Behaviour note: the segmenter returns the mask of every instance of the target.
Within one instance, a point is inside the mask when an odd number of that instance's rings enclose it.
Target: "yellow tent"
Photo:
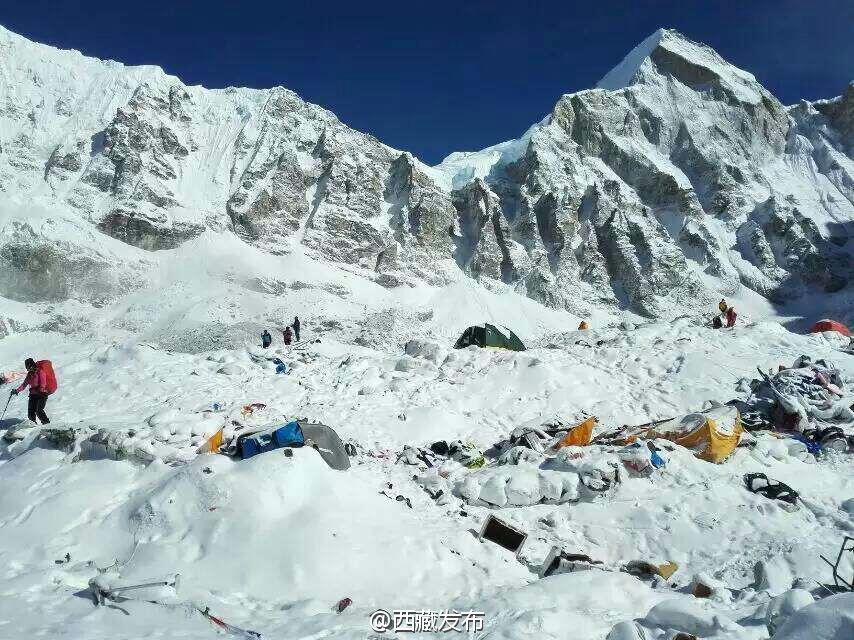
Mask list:
[[[647,432],[646,438],[664,438],[694,451],[696,456],[704,460],[715,463],[721,463],[732,453],[738,444],[743,429],[739,412],[734,406],[720,406],[701,413],[694,413],[656,425]]]

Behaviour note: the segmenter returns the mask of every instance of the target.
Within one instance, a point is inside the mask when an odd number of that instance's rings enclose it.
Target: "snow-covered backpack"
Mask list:
[[[55,393],[58,387],[58,385],[54,370],[51,361],[47,360],[43,360],[36,362],[37,371],[44,372],[45,382],[45,388],[41,390],[48,395]]]

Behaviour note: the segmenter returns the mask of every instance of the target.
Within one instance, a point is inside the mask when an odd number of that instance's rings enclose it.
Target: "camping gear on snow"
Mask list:
[[[818,333],[828,331],[835,331],[847,337],[852,336],[850,331],[843,323],[830,319],[824,319],[817,322],[810,328],[809,333]]]
[[[283,374],[288,373],[289,369],[288,365],[279,358],[275,358],[271,361],[276,365],[275,374]]]
[[[335,430],[325,424],[308,422],[300,420],[299,424],[307,446],[311,446],[333,470],[347,470],[350,466],[350,461],[344,444]]]
[[[248,640],[259,640],[263,637],[259,632],[243,629],[227,623],[217,617],[210,614],[208,606],[203,609],[197,607],[193,607],[207,619],[219,628],[230,635]]]
[[[173,587],[177,592],[180,581],[180,575],[177,573],[171,581],[162,581],[116,587],[111,586],[108,582],[103,579],[103,573],[99,573],[99,575],[89,581],[89,590],[92,595],[93,599],[95,605],[104,605],[106,600],[115,601],[119,596],[118,594],[134,590],[166,586]]]
[[[419,466],[422,464],[429,468],[433,467],[433,464],[428,456],[428,452],[422,449],[413,447],[409,445],[405,445],[402,451],[396,458],[395,463],[403,461],[406,464],[415,466]]]
[[[460,439],[450,443],[443,441],[437,441],[430,445],[430,451],[436,455],[454,460],[471,469],[479,468],[485,465],[486,461],[482,454],[473,443],[463,443]],[[426,451],[406,446],[399,459],[403,457],[408,464],[418,464],[419,459],[430,467],[434,466],[427,457]]]
[[[819,441],[803,434],[793,434],[790,438],[803,444],[808,454],[817,455],[821,452],[821,445]]]
[[[437,441],[430,445],[430,448],[435,454],[446,457],[449,455],[450,449],[449,444],[445,441]]]
[[[578,330],[586,330],[590,327],[586,321],[582,320],[578,326]]]
[[[769,479],[764,473],[749,473],[744,476],[744,480],[746,487],[750,492],[763,496],[767,498],[780,500],[789,504],[795,507],[799,494],[786,484],[775,480]]]
[[[590,444],[593,431],[597,418],[592,416],[572,427],[566,435],[551,448],[556,451],[564,447],[571,446],[584,446]]]
[[[664,438],[694,451],[697,457],[712,463],[721,463],[735,450],[743,430],[738,409],[731,406],[718,406],[703,412],[690,414],[681,418],[659,423],[647,432],[646,438]]]
[[[245,418],[249,415],[253,414],[257,410],[262,410],[266,409],[267,404],[259,403],[252,403],[246,405],[242,407],[241,412],[241,417]]]
[[[603,568],[603,562],[591,559],[590,556],[582,554],[569,554],[562,551],[559,547],[553,546],[540,568],[538,572],[539,577],[542,578],[557,574]]]
[[[293,421],[284,425],[258,432],[241,436],[238,445],[241,457],[244,460],[259,454],[285,447],[300,447],[306,442],[299,422]]]
[[[454,349],[462,349],[471,345],[475,345],[482,348],[486,347],[499,348],[517,351],[522,351],[527,350],[525,346],[512,330],[501,326],[486,323],[482,325],[468,327],[463,333],[454,345]]]
[[[517,558],[527,538],[527,534],[515,527],[505,522],[490,514],[484,522],[478,537],[479,541],[488,540],[516,554]]]
[[[622,568],[623,571],[640,578],[650,578],[658,576],[666,580],[670,578],[678,569],[678,565],[673,562],[668,562],[660,565],[656,565],[645,561],[634,560],[627,563]]]
[[[802,441],[806,444],[810,452],[816,454],[822,451],[835,451],[839,453],[845,453],[849,451],[849,442],[843,430],[839,427],[831,426],[831,427],[811,429],[806,430],[801,434],[795,434],[792,437]]]
[[[648,477],[652,475],[655,470],[664,466],[665,462],[657,453],[658,450],[653,443],[649,442],[644,444],[643,441],[638,440],[620,449],[617,454],[624,466],[633,473],[644,477]]]
[[[834,364],[822,359],[813,362],[808,356],[801,356],[794,361],[793,366],[770,375],[757,368],[761,377],[749,383],[752,390],[750,397],[738,405],[746,410],[763,414],[778,430],[803,432],[811,427],[823,427],[834,426],[849,430],[854,427],[854,413],[851,409],[854,398],[846,391],[841,373]]]
[[[197,454],[212,453],[218,453],[223,443],[224,428],[220,428],[203,444],[197,449]]]
[[[838,552],[836,560],[832,563],[821,554],[820,558],[833,568],[833,572],[834,584],[837,591],[850,591],[854,592],[854,573],[850,581],[844,579],[839,573],[839,568],[844,552],[851,552],[854,557],[854,537],[845,536]]]

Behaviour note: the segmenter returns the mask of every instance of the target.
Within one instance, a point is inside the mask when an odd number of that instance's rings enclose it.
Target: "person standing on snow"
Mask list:
[[[272,341],[272,337],[268,330],[265,329],[262,333],[261,337],[262,341],[262,347],[266,349],[271,345]]]
[[[293,332],[290,325],[283,330],[283,339],[285,345],[291,345],[293,337]]]
[[[295,317],[292,327],[293,325],[294,336],[295,334],[295,339],[298,343],[300,340],[300,323],[299,318],[295,316]]]
[[[728,305],[724,298],[720,300],[718,307],[719,309],[721,314],[725,313],[728,309]]]
[[[56,382],[52,367],[49,361],[41,361],[37,364],[31,357],[25,360],[27,376],[21,385],[12,391],[12,395],[17,395],[29,385],[30,391],[28,407],[28,417],[30,421],[36,423],[36,418],[44,425],[50,422],[44,410],[48,397],[56,388]]]
[[[734,326],[736,321],[737,315],[734,307],[729,307],[726,312],[726,327],[729,328]]]

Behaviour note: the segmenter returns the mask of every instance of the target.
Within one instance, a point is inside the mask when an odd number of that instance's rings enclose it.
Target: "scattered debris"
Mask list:
[[[603,561],[594,560],[587,555],[581,554],[571,554],[564,552],[558,547],[553,546],[550,551],[539,570],[538,575],[542,578],[556,574],[595,569],[603,569]]]
[[[516,554],[517,558],[528,536],[521,530],[505,522],[490,514],[484,522],[478,537],[479,541],[488,540]]]
[[[833,568],[833,573],[834,585],[837,591],[850,591],[854,592],[854,573],[850,580],[845,580],[839,573],[839,567],[843,557],[846,552],[850,552],[854,555],[854,537],[845,536],[838,552],[835,562],[831,562],[821,554],[820,558]]]
[[[202,609],[195,607],[203,616],[216,626],[231,635],[249,640],[261,639],[262,635],[258,632],[240,628],[225,622],[221,619],[209,613],[209,607]]]
[[[744,476],[744,481],[747,489],[751,492],[765,497],[771,499],[779,500],[792,506],[796,506],[799,494],[786,484],[775,480],[770,479],[763,473],[749,473]]]
[[[678,570],[678,565],[672,562],[668,562],[660,565],[656,565],[645,561],[638,560],[634,560],[625,564],[621,569],[625,572],[640,578],[651,578],[657,576],[667,580]]]
[[[177,591],[180,580],[180,575],[176,574],[171,581],[161,581],[122,586],[114,586],[113,581],[114,577],[105,571],[99,571],[99,575],[89,581],[89,589],[95,605],[104,605],[107,600],[114,601],[120,598],[120,594],[140,589],[167,586],[171,587]]]

